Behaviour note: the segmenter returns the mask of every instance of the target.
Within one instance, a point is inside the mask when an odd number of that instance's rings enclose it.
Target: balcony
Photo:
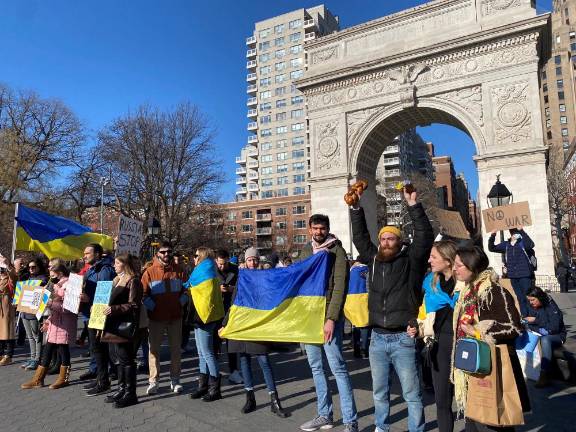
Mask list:
[[[255,57],[257,53],[257,50],[254,48],[255,49],[251,49],[247,50],[247,52],[246,57],[248,58]]]
[[[252,148],[248,150],[247,154],[251,157],[258,157],[258,155],[259,153],[257,148]]]
[[[270,213],[260,213],[262,214],[257,214],[256,220],[259,221],[271,221],[272,219],[272,214]]]
[[[257,86],[256,84],[252,84],[247,86],[247,93],[256,93],[257,91]]]
[[[250,131],[257,130],[258,128],[258,123],[256,122],[249,122],[247,126],[247,130]]]
[[[236,194],[243,194],[247,193],[247,191],[246,187],[240,187],[236,189]]]
[[[246,174],[247,172],[245,168],[243,167],[239,167],[237,168],[236,169],[236,174]]]
[[[257,79],[257,74],[255,73],[251,73],[247,74],[247,82],[254,81],[258,80]]]
[[[235,159],[236,163],[246,163],[246,155],[240,155],[242,156],[237,156]]]
[[[257,105],[258,101],[257,102],[257,97],[252,97],[247,100],[247,106],[252,106]]]
[[[272,242],[270,241],[266,241],[262,242],[258,242],[256,246],[257,249],[271,249],[272,247]]]
[[[304,37],[304,41],[314,40],[316,37],[316,32],[309,32],[311,33],[306,33]]]
[[[253,180],[257,180],[259,176],[258,172],[256,171],[252,171],[248,172],[248,179]]]
[[[247,140],[248,144],[253,145],[258,143],[258,136],[256,135],[250,135]]]
[[[257,117],[257,113],[258,113],[257,109],[249,109],[247,113],[247,117],[250,118]]]
[[[257,64],[256,60],[249,60],[246,65],[247,69],[249,69],[256,68]]]
[[[398,165],[400,161],[398,157],[395,157],[391,158],[385,158],[383,161],[384,166],[389,166]]]
[[[271,235],[272,233],[272,229],[271,227],[268,227],[264,228],[257,228],[256,231],[256,235]]]
[[[250,161],[247,163],[247,167],[250,168],[258,168],[259,164],[259,162],[257,161]]]
[[[245,184],[247,181],[246,177],[237,177],[236,180],[236,184]]]
[[[315,23],[314,19],[307,19],[306,21],[305,19],[303,25],[304,29],[311,28],[315,27],[316,23]]]
[[[400,171],[399,169],[396,169],[392,170],[385,170],[384,176],[387,177],[395,177],[400,176]]]
[[[256,38],[255,36],[251,36],[246,38],[246,45],[252,45],[256,44]]]
[[[259,185],[255,183],[250,183],[248,186],[248,190],[251,192],[257,192],[259,189]]]
[[[394,205],[392,206],[387,206],[386,209],[387,213],[397,213],[401,211],[401,205]]]
[[[396,146],[388,146],[385,148],[383,153],[386,154],[398,153],[399,151],[399,146],[395,145]]]

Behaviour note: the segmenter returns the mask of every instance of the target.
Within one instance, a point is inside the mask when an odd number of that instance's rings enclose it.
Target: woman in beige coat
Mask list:
[[[8,365],[12,363],[12,358],[16,339],[15,330],[16,321],[15,316],[15,308],[12,303],[16,281],[16,274],[8,259],[0,255],[0,366]]]

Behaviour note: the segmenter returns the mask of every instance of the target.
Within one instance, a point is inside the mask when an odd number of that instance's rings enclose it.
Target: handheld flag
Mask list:
[[[40,252],[46,255],[49,259],[56,258],[71,260],[82,258],[85,246],[91,243],[97,243],[102,245],[104,249],[113,249],[114,245],[112,237],[93,232],[90,228],[82,225],[72,220],[37,210],[18,204],[15,217],[15,250]]]
[[[354,326],[359,328],[368,326],[369,322],[368,315],[368,293],[366,284],[366,280],[368,269],[366,265],[358,265],[351,268],[349,282],[349,288],[344,307],[344,313],[346,317],[352,324]]]
[[[239,274],[236,296],[230,310],[227,324],[221,333],[221,337],[235,340],[308,343],[320,344],[324,342],[323,330],[326,304],[325,292],[329,275],[329,253],[321,252],[288,267],[265,270],[254,270],[240,269]]]
[[[210,259],[204,259],[199,265],[194,268],[189,280],[185,285],[190,291],[194,306],[201,320],[205,323],[212,322],[221,319],[224,315],[224,309],[220,285],[216,272],[215,263]]]

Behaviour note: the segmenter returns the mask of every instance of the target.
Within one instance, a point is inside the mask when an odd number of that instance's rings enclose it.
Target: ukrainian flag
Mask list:
[[[230,309],[227,324],[220,334],[222,338],[237,340],[283,342],[294,342],[320,344],[324,342],[323,330],[326,304],[325,291],[329,275],[329,253],[321,252],[288,267],[265,270],[254,270],[240,269],[235,299]]]
[[[206,258],[199,265],[195,267],[185,287],[190,289],[191,294],[194,306],[199,317],[205,323],[209,323],[223,318],[224,314],[224,309],[219,279],[217,277],[215,264],[212,259]]]
[[[27,207],[17,203],[15,233],[15,249],[22,251],[33,251],[42,253],[50,259],[57,258],[68,260],[78,259],[83,257],[84,248],[91,243],[101,244],[104,249],[114,249],[114,243],[111,237],[93,232],[90,228],[71,220]]]
[[[368,308],[368,293],[366,283],[368,269],[366,265],[360,265],[350,268],[349,288],[344,307],[344,313],[346,318],[356,327],[365,327],[369,325]]]

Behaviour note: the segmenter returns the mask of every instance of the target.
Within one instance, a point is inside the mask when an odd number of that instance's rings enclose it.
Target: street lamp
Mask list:
[[[154,256],[154,248],[159,244],[154,242],[154,241],[160,233],[161,225],[157,219],[152,216],[151,215],[147,222],[147,232],[150,239],[150,254],[152,259]]]
[[[101,194],[100,207],[100,233],[103,234],[104,212],[104,189],[110,182],[109,178],[105,177],[100,177]]]
[[[492,187],[490,191],[487,196],[488,206],[491,207],[496,207],[508,205],[513,202],[513,194],[509,190],[500,180],[500,174],[497,175],[496,183]],[[504,235],[503,231],[500,231],[500,242],[502,243],[504,240]]]

